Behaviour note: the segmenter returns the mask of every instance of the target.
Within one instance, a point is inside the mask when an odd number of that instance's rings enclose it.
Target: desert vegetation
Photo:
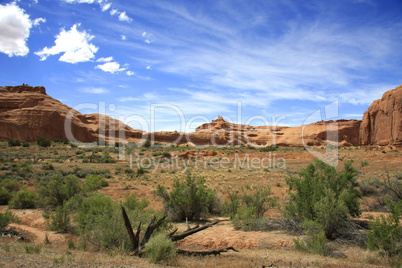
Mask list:
[[[118,161],[120,143],[90,148],[82,146],[75,147],[63,141],[49,140],[50,145],[42,140],[25,147],[14,142],[0,142],[0,201],[2,206],[0,225],[2,232],[15,231],[17,236],[31,238],[31,242],[13,243],[11,247],[1,240],[0,254],[24,253],[56,263],[86,263],[79,256],[102,256],[103,261],[112,256],[118,256],[126,262],[144,265],[148,262],[167,265],[192,266],[194,262],[227,264],[236,260],[241,266],[258,265],[289,265],[298,261],[299,265],[319,266],[325,264],[335,266],[351,262],[361,265],[401,265],[401,183],[400,152],[387,153],[388,167],[381,172],[383,153],[350,147],[340,149],[340,165],[336,168],[314,159],[301,148],[268,147],[264,149],[244,147],[221,147],[201,148],[216,153],[213,157],[206,156],[201,163],[196,159],[181,159],[180,154],[201,149],[166,145],[126,146],[126,161]],[[263,158],[272,153],[286,160],[286,168],[269,167],[257,168],[235,163],[236,155]],[[123,208],[140,246],[133,251],[133,241],[122,213]],[[281,257],[285,250],[291,250],[299,259]],[[41,224],[35,225],[26,217],[33,214]],[[60,243],[69,249],[65,253],[58,250]],[[49,257],[48,251],[58,252],[58,257]],[[232,160],[222,167],[223,156]],[[128,162],[130,153],[137,156],[132,163]],[[262,257],[268,249],[268,258]],[[172,165],[180,160],[182,165]],[[301,258],[310,254],[309,260]],[[45,235],[43,240],[34,239]],[[244,239],[236,238],[240,233]],[[222,238],[219,232],[228,236]],[[280,244],[285,240],[286,246]]]

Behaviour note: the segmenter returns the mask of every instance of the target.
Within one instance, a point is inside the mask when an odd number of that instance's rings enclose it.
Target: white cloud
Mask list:
[[[135,74],[135,73],[131,71],[127,71],[126,74],[129,76],[131,76]]]
[[[107,4],[103,4],[102,7],[102,11],[104,12],[108,10],[109,8],[110,10],[111,4],[112,3],[105,3]]]
[[[70,30],[66,31],[63,28],[60,33],[56,36],[55,45],[50,48],[46,47],[39,51],[34,53],[41,57],[40,61],[46,60],[48,56],[55,55],[62,53],[64,54],[58,59],[61,61],[71,63],[88,62],[96,56],[94,54],[98,51],[98,47],[89,42],[95,37],[84,31],[86,30],[80,31],[76,28],[80,26],[80,24],[74,24]]]
[[[118,13],[118,10],[117,9],[113,9],[110,11],[110,15],[113,16]]]
[[[147,70],[151,70],[151,66],[147,66],[146,68]]]
[[[142,36],[145,40],[143,41],[148,44],[149,44],[151,43],[153,38],[153,34],[147,33],[148,32],[144,32],[143,31]]]
[[[9,57],[16,56],[24,56],[29,53],[29,49],[26,43],[29,36],[32,23],[30,19],[28,14],[26,14],[24,9],[19,8],[14,2],[9,4],[4,5],[0,5],[0,52],[7,54]]]
[[[112,61],[113,62],[107,62],[101,65],[98,65],[94,68],[96,69],[100,69],[105,72],[108,72],[113,74],[117,72],[120,72],[126,70],[126,68],[120,68],[120,64],[116,62]]]
[[[96,94],[105,94],[109,92],[109,90],[102,88],[92,87],[88,87],[90,88],[84,88],[79,91],[81,91],[85,93]]]
[[[127,41],[127,37],[125,35],[121,35],[121,40],[125,41],[126,39]]]
[[[119,15],[119,19],[120,21],[124,21],[128,22],[132,21],[132,19],[128,17],[125,11],[123,13],[122,11]]]
[[[38,18],[33,21],[33,25],[35,26],[39,26],[40,23],[45,23],[46,21],[46,19],[44,18],[40,18],[42,17]]]
[[[104,58],[106,57],[104,57],[97,59],[96,62],[108,62],[113,61],[113,57],[111,56],[109,57]]]

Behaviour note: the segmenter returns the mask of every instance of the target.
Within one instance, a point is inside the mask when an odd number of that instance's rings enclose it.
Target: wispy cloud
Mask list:
[[[105,89],[106,88],[96,87],[87,87],[89,88],[84,88],[80,89],[81,92],[93,94],[104,94],[109,93],[109,90]]]

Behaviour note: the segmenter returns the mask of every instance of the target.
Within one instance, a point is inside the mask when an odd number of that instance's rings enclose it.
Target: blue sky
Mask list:
[[[326,118],[324,113],[321,119],[360,119],[373,100],[380,98],[385,91],[402,84],[402,1],[346,0],[333,1],[219,0],[156,1],[136,0],[33,0],[8,1],[0,0],[0,86],[25,84],[45,86],[49,95],[84,113],[101,112],[121,119],[133,127],[145,130],[164,130],[193,131],[196,126],[222,115],[229,121],[263,125],[263,117],[270,123],[292,126],[301,125],[312,114],[337,100],[339,109],[337,117]],[[95,103],[99,109],[89,109],[88,103]]]

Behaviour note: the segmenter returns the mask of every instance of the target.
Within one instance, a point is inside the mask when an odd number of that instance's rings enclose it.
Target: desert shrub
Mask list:
[[[10,208],[19,209],[28,209],[35,208],[38,200],[38,197],[36,193],[32,191],[27,190],[27,189],[28,188],[24,187],[17,192],[15,194],[11,200],[10,199],[9,206]]]
[[[276,144],[272,144],[274,145],[264,147],[259,149],[261,153],[262,152],[271,152],[275,151],[279,148]]]
[[[375,178],[369,178],[371,179],[366,179],[360,182],[359,183],[359,188],[363,195],[364,196],[374,195],[378,193],[380,190],[380,182]]]
[[[124,207],[129,210],[143,210],[148,207],[150,202],[146,199],[143,199],[140,201],[136,198],[134,194],[133,194],[126,196],[126,199],[123,205]]]
[[[96,193],[95,193],[87,197],[82,199],[77,209],[78,212],[75,220],[78,222],[78,229],[81,236],[84,240],[96,246],[100,249],[115,248],[122,248],[129,249],[131,244],[122,218],[121,207],[117,202],[112,201],[109,197]],[[138,226],[139,222],[146,223],[150,221],[152,210],[144,210],[141,204],[143,202],[132,202],[132,200],[125,203],[138,204],[138,206],[129,206],[125,209],[133,226]]]
[[[326,238],[325,231],[321,229],[321,226],[315,222],[307,220],[302,223],[302,228],[306,231],[307,235],[306,239],[302,240],[298,238],[293,240],[295,244],[296,249],[301,251],[305,251],[310,253],[324,255],[328,255],[330,252],[329,248],[326,242]]]
[[[22,145],[24,147],[29,147],[30,146],[29,143],[25,142],[23,142]]]
[[[394,177],[389,176],[389,174],[387,174],[387,178],[380,182],[381,192],[384,196],[389,198],[395,202],[397,202],[402,199],[402,173],[398,174]]]
[[[238,193],[239,192],[228,192],[228,195],[229,199],[223,203],[222,208],[222,213],[225,215],[230,217],[230,219],[233,219],[237,213],[240,206],[240,199]]]
[[[52,213],[50,217],[51,219],[50,226],[50,230],[64,233],[68,233],[71,229],[70,218],[70,211],[64,206],[59,206],[55,209],[54,213]]]
[[[176,249],[173,241],[164,234],[163,233],[159,233],[151,238],[145,245],[145,253],[148,260],[153,263],[157,263],[172,257],[176,254]]]
[[[369,223],[371,230],[368,234],[368,249],[375,251],[379,251],[383,255],[387,257],[402,257],[402,228],[401,224],[402,214],[402,200],[395,202],[388,198],[386,199],[387,205],[391,211],[391,214],[386,217],[382,215]]]
[[[38,138],[37,143],[40,147],[50,147],[51,145],[51,141],[47,139],[46,138],[41,136],[41,137]]]
[[[121,142],[115,142],[115,147],[122,147],[125,145]]]
[[[11,147],[17,146],[21,146],[21,142],[17,139],[12,139],[8,140],[8,145]]]
[[[4,230],[9,224],[9,223],[14,222],[18,222],[18,218],[11,212],[8,210],[4,213],[0,213],[0,230]]]
[[[364,167],[369,165],[369,161],[367,160],[362,160],[361,163],[361,167]]]
[[[0,205],[7,205],[11,199],[12,197],[12,196],[11,192],[7,190],[3,187],[0,187]]]
[[[53,138],[52,142],[53,141],[55,143],[68,144],[69,142],[69,141],[64,139],[58,138]]]
[[[71,173],[75,175],[80,178],[86,178],[87,176],[94,175],[100,175],[106,178],[110,178],[111,176],[110,171],[106,169],[102,170],[81,169],[80,170],[77,166]]]
[[[266,229],[266,220],[262,218],[266,212],[272,207],[276,206],[276,199],[271,196],[272,193],[269,186],[267,186],[254,189],[250,187],[243,188],[243,192],[241,198],[239,197],[238,193],[229,193],[229,200],[224,203],[223,208],[223,214],[230,216],[233,224],[236,229],[251,230],[261,230]]]
[[[44,163],[41,168],[42,170],[46,170],[48,171],[53,170],[55,169],[53,165],[54,164],[48,163]]]
[[[104,178],[99,175],[91,175],[85,178],[85,182],[82,187],[85,192],[95,191],[103,187],[105,187],[109,185],[109,184]]]
[[[264,215],[268,210],[276,205],[276,201],[277,200],[272,197],[271,198],[272,193],[270,187],[268,186],[264,186],[266,187],[259,187],[255,189],[254,190],[248,187],[244,190],[243,194],[242,199],[243,204],[250,208],[252,208],[254,212],[253,215],[256,219],[263,217]],[[253,191],[254,192],[250,193],[249,192],[253,190]]]
[[[142,147],[147,148],[151,147],[151,142],[148,138],[142,145]]]
[[[176,221],[184,220],[187,218],[190,220],[198,220],[201,216],[212,212],[218,201],[217,200],[216,192],[205,185],[205,178],[194,179],[191,175],[188,175],[183,183],[179,179],[175,179],[172,187],[172,191],[168,193],[165,187],[160,185],[157,186],[156,194],[163,199],[164,208],[171,220]]]
[[[139,177],[145,174],[145,169],[144,171],[143,167],[140,167],[138,168],[136,173],[137,177]]]
[[[347,207],[344,202],[345,198],[344,195],[347,193],[345,191],[337,198],[334,192],[329,189],[324,189],[324,197],[317,202],[314,206],[314,209],[316,213],[316,217],[315,220],[323,230],[326,237],[331,238],[334,233],[342,228],[347,226],[349,222],[347,217],[348,213]]]
[[[352,167],[352,161],[346,161],[343,171],[337,172],[335,168],[317,159],[299,173],[299,177],[291,177],[286,180],[289,187],[289,201],[285,209],[285,215],[301,222],[305,220],[319,221],[325,231],[327,238],[331,238],[336,231],[343,227],[346,222],[345,220],[349,215],[354,216],[360,215],[360,204],[361,192],[354,188],[356,181],[357,170]],[[327,208],[332,205],[336,205],[338,207],[323,211]],[[337,220],[330,220],[333,218]]]
[[[63,206],[64,202],[68,200],[81,191],[80,184],[81,179],[76,176],[72,175],[67,175],[65,178],[62,173],[58,172],[53,174],[48,180],[42,180],[39,185],[39,193],[41,197],[45,200],[45,203],[53,207]]]

